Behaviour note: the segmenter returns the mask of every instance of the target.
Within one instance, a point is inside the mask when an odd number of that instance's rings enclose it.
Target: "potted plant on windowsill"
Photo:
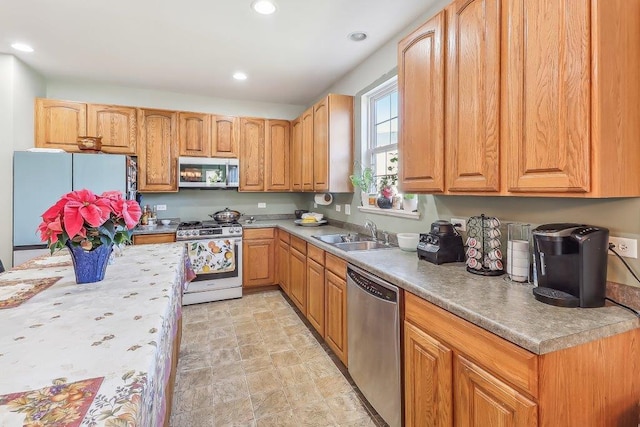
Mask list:
[[[396,185],[397,183],[397,165],[398,159],[397,154],[394,154],[389,160],[390,165],[387,168],[388,174],[380,176],[379,184],[380,192],[379,196],[376,202],[377,206],[382,209],[391,209],[394,204],[394,197],[396,197],[398,193]]]
[[[403,197],[403,210],[410,212],[414,212],[417,211],[418,203],[418,195],[416,194],[404,194]]]
[[[358,163],[354,167],[354,174],[350,175],[350,179],[353,186],[361,190],[361,201],[363,206],[367,206],[369,203],[369,198],[368,196],[372,189],[374,182],[374,178],[373,171],[370,167],[366,167],[362,168]],[[361,169],[360,173],[356,174],[355,171],[357,169]]]

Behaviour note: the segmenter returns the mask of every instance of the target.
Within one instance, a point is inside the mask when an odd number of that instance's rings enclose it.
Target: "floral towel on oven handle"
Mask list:
[[[188,252],[192,267],[196,274],[206,274],[231,272],[235,270],[235,244],[232,240],[216,240],[194,241],[188,243]]]

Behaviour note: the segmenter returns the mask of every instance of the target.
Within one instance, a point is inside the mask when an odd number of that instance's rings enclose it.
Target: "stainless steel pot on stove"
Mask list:
[[[228,207],[223,210],[209,215],[212,218],[218,223],[230,223],[237,222],[242,215],[244,215],[239,212],[234,210],[230,210]]]

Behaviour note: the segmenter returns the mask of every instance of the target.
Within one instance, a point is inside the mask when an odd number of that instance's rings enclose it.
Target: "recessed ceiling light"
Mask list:
[[[16,42],[11,45],[12,48],[19,51],[24,52],[33,52],[34,50],[30,45],[23,43]]]
[[[251,6],[253,10],[260,14],[267,15],[273,14],[276,10],[276,5],[272,2],[268,0],[258,0],[253,2]]]
[[[356,31],[349,34],[348,34],[347,38],[353,41],[358,42],[363,41],[367,38],[367,34],[364,32],[360,31]]]
[[[245,73],[241,72],[237,72],[233,74],[233,78],[237,80],[245,80],[247,79],[247,75]]]

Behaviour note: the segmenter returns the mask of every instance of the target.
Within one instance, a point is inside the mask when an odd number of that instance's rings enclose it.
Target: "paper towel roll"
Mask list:
[[[319,205],[329,205],[332,203],[333,199],[332,195],[329,193],[323,193],[319,194],[314,195],[314,202]]]

